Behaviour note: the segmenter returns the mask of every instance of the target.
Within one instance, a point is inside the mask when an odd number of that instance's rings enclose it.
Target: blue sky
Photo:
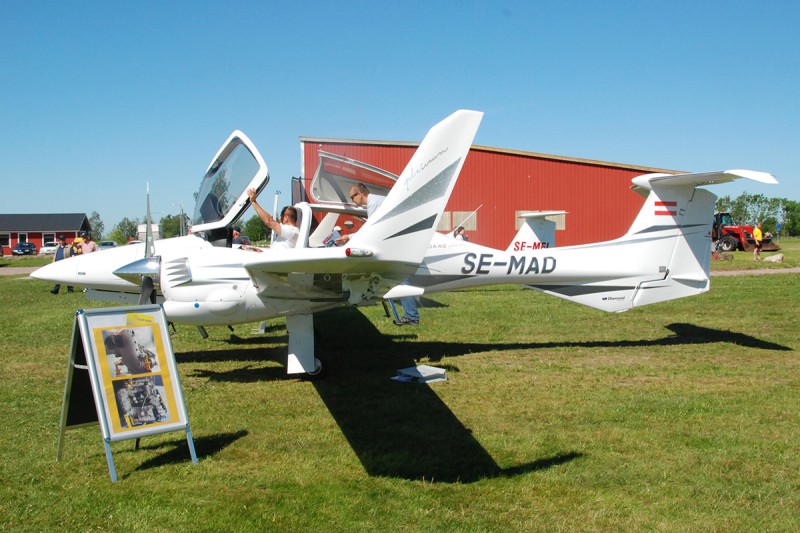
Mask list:
[[[313,2],[45,2],[5,2],[0,23],[0,122],[0,156],[4,162],[0,213],[99,212],[107,231],[122,218],[144,216],[146,184],[149,180],[154,218],[192,210],[192,195],[216,150],[234,129],[241,129],[254,141],[269,165],[272,181],[261,199],[270,206],[276,189],[288,203],[290,177],[300,175],[300,136],[419,141],[431,126],[460,107],[486,112],[475,144],[689,171],[746,168],[774,173],[781,185],[733,184],[713,188],[718,195],[748,192],[800,200],[800,3],[793,1],[622,2],[618,1],[526,2],[415,1]]]

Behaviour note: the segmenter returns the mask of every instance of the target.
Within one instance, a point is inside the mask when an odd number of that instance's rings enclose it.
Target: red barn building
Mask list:
[[[473,145],[438,228],[441,232],[454,230],[459,224],[464,226],[470,241],[495,248],[506,249],[522,223],[518,215],[522,212],[560,210],[569,212],[557,221],[556,244],[562,246],[607,240],[621,236],[627,231],[644,202],[644,198],[631,189],[631,179],[639,175],[656,172],[673,173],[677,171]],[[328,139],[301,137],[303,181],[307,193],[320,164],[319,151],[332,153],[371,165],[399,175],[413,155],[419,143]],[[465,220],[477,208],[477,213]]]
[[[64,213],[62,214],[0,214],[0,245],[3,249],[4,255],[9,255],[14,246],[18,243],[29,242],[35,244],[37,251],[46,243],[56,241],[58,235],[64,235],[70,244],[78,236],[80,232],[92,230],[88,217],[83,213]]]

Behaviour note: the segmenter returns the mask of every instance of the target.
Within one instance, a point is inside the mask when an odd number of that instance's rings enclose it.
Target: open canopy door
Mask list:
[[[319,150],[320,162],[310,187],[310,199],[311,203],[330,204],[353,204],[349,197],[349,192],[353,185],[360,183],[367,185],[371,193],[386,196],[398,178],[396,175],[371,165],[338,155]]]
[[[246,192],[248,188],[253,188],[260,193],[269,182],[269,175],[267,166],[260,154],[251,141],[239,130],[232,133],[212,161],[202,181],[196,200],[195,210],[191,221],[193,233],[210,232],[223,229],[237,221],[249,207],[250,202]]]

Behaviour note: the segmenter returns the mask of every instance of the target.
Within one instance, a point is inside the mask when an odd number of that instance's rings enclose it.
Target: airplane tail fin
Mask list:
[[[650,190],[648,198],[627,235],[631,239],[651,234],[673,235],[672,251],[667,261],[664,279],[642,283],[636,293],[632,306],[640,306],[702,293],[708,290],[711,258],[711,231],[717,196],[704,189],[697,189],[698,186],[722,183],[744,178],[767,184],[778,184],[771,174],[746,170],[729,170],[719,172],[673,175],[645,175],[634,179],[634,184]],[[670,246],[665,243],[664,249],[668,250]]]
[[[752,179],[767,184],[777,183],[774,177],[766,173],[743,170],[731,170],[720,172],[676,175],[652,174],[637,177],[633,181],[636,186],[649,192],[644,205],[626,235],[614,241],[573,248],[585,264],[591,265],[597,274],[595,279],[583,285],[560,288],[541,286],[530,287],[605,311],[624,311],[631,308],[703,293],[709,289],[709,280],[711,253],[711,232],[716,196],[697,186],[727,182],[742,178]]]
[[[433,127],[424,138],[414,155],[381,205],[349,242],[348,247],[352,250],[370,250],[380,260],[417,266],[422,261],[457,179],[484,113],[460,109]]]

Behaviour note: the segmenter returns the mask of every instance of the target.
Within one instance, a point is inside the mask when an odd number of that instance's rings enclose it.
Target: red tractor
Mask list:
[[[712,229],[712,241],[716,242],[718,250],[728,252],[737,250],[748,251],[752,251],[755,246],[755,241],[752,234],[754,229],[754,226],[735,225],[729,212],[719,212],[714,214],[714,221]],[[762,241],[762,251],[774,251],[781,250],[779,246],[773,243],[771,235],[765,232]]]

